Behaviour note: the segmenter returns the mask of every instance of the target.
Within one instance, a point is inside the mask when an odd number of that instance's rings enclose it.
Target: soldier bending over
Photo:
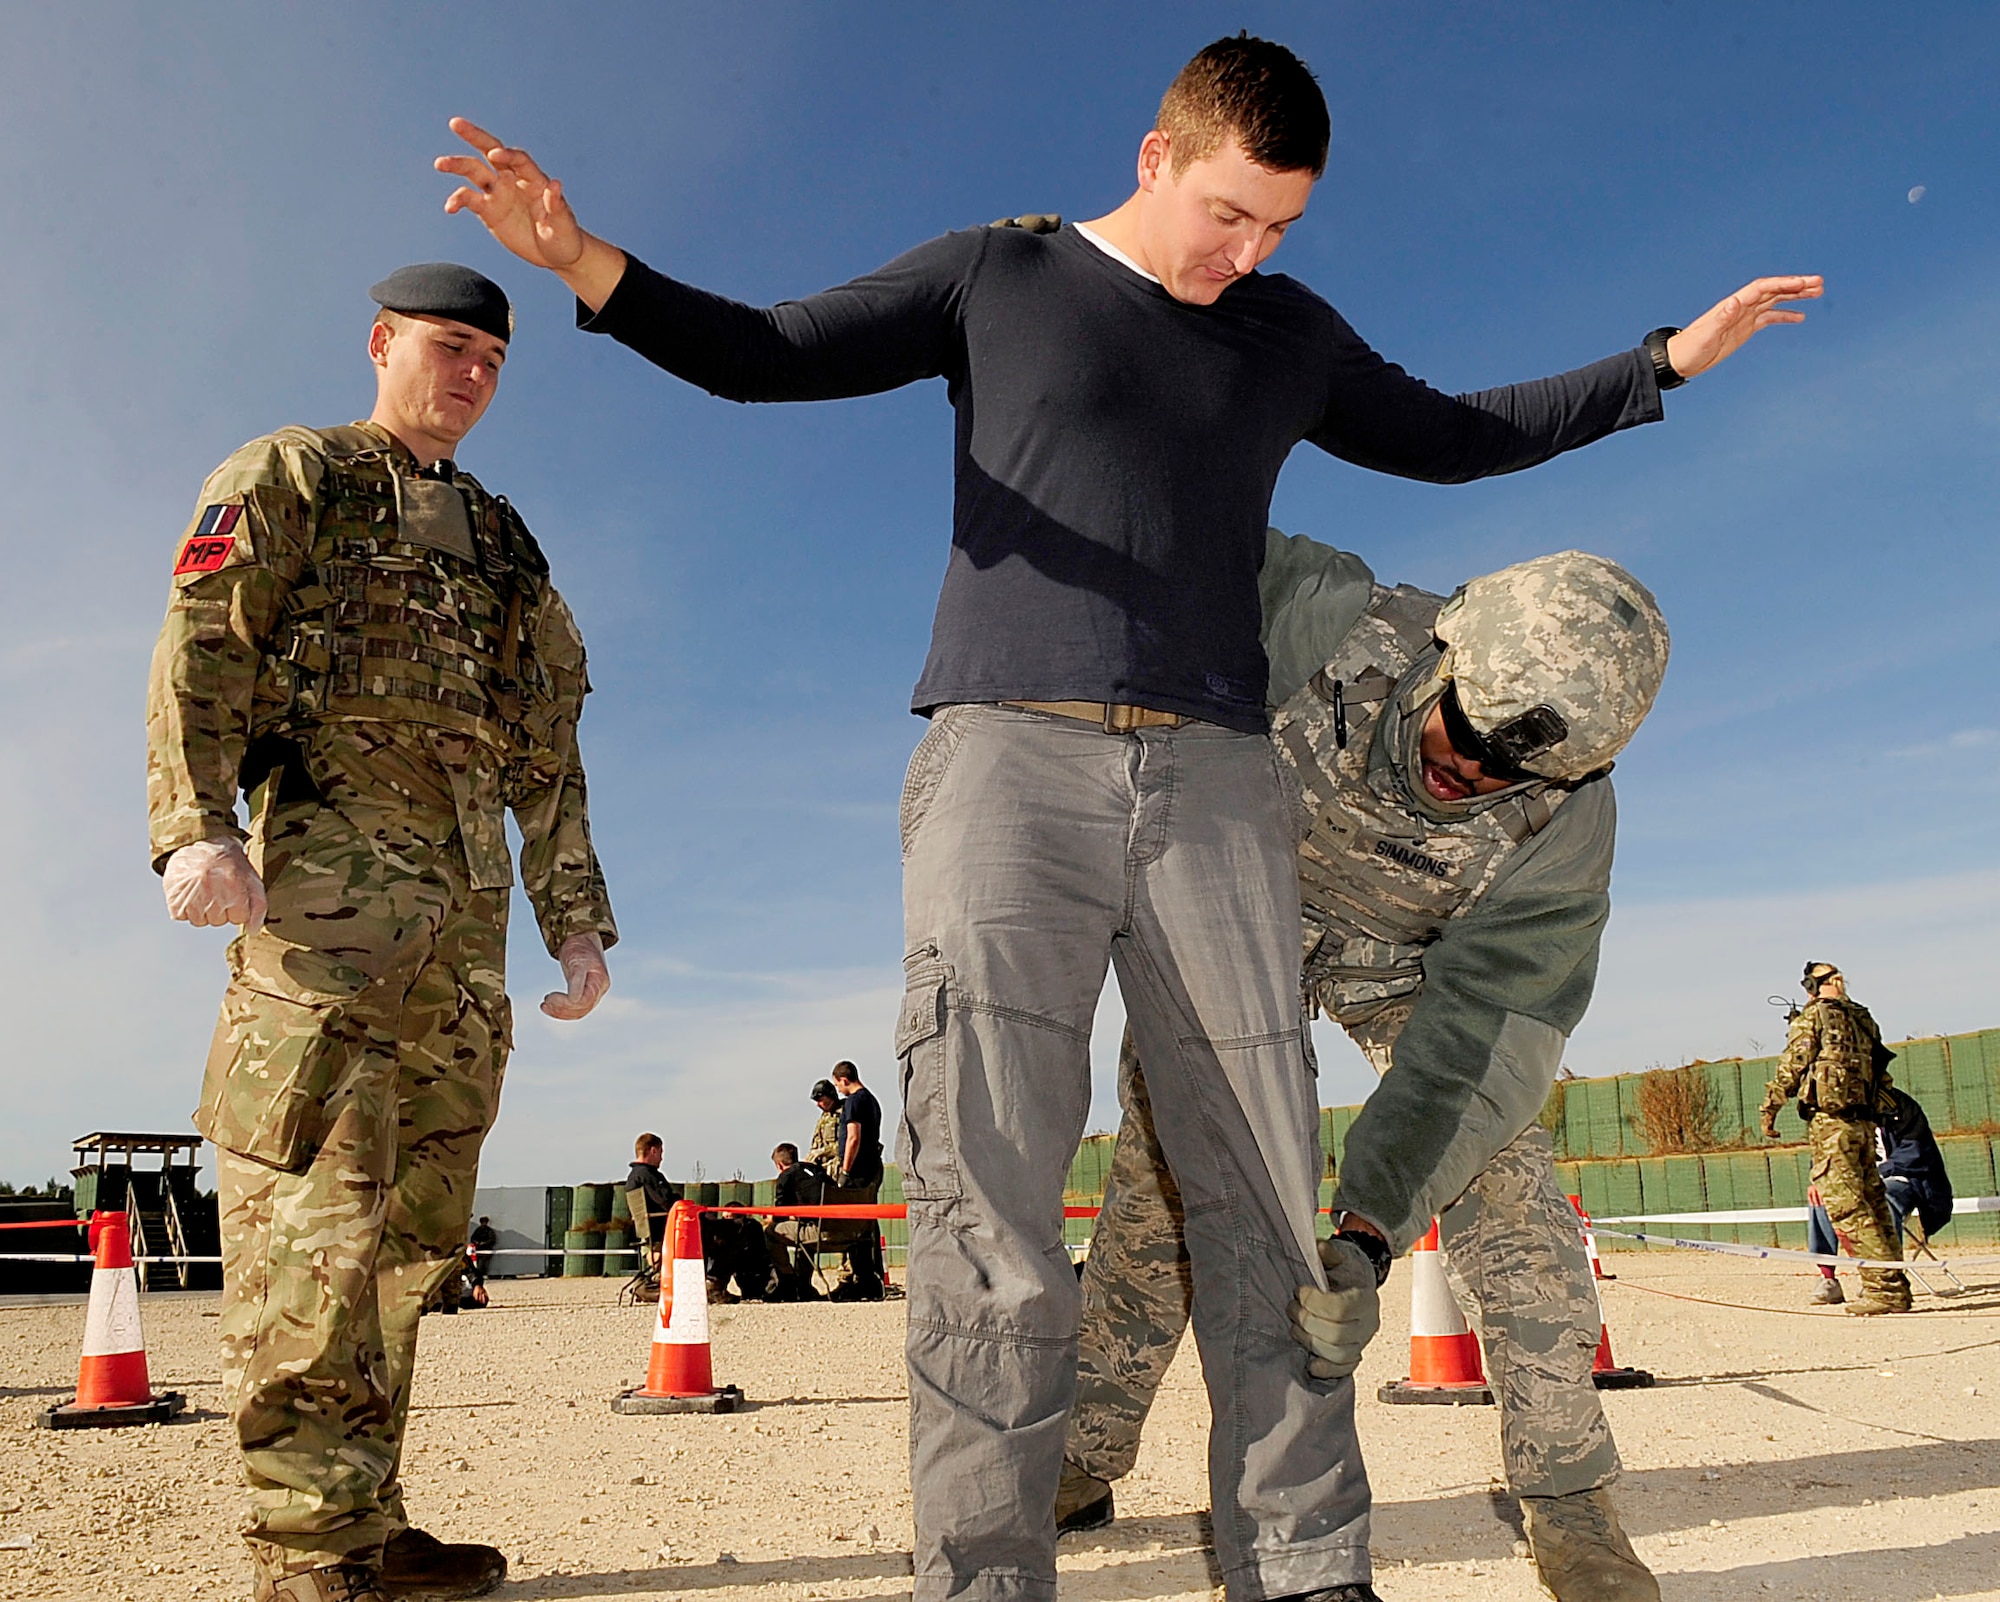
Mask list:
[[[1555,1183],[1550,1139],[1534,1120],[1594,985],[1615,833],[1610,765],[1650,708],[1667,662],[1668,635],[1652,596],[1616,564],[1577,552],[1545,557],[1473,581],[1448,601],[1409,587],[1382,588],[1356,557],[1271,530],[1261,579],[1277,752],[1302,792],[1299,857],[1308,994],[1388,1077],[1352,1128],[1335,1206],[1339,1236],[1320,1248],[1336,1290],[1305,1295],[1299,1322],[1317,1373],[1350,1374],[1375,1326],[1374,1284],[1438,1211],[1451,1284],[1484,1345],[1510,1487],[1521,1499],[1538,1573],[1560,1602],[1657,1599],[1659,1589],[1621,1531],[1606,1488],[1620,1464],[1591,1376],[1600,1315],[1575,1216]],[[1132,1469],[1145,1416],[1190,1316],[1190,1288],[1180,1198],[1156,1138],[1140,1060],[1128,1033],[1119,1070],[1124,1116],[1084,1284],[1078,1394],[1067,1437],[1058,1518],[1064,1529],[1094,1528],[1112,1517],[1111,1483]]]

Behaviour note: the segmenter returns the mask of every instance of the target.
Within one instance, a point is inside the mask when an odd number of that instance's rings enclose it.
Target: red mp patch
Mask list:
[[[235,528],[240,520],[242,507],[238,504],[208,506],[184,546],[174,570],[175,575],[216,571],[224,565],[233,550]]]

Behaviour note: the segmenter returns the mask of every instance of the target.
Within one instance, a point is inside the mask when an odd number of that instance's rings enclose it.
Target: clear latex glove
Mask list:
[[[1317,1379],[1339,1379],[1355,1373],[1364,1349],[1380,1328],[1379,1296],[1374,1265],[1358,1245],[1335,1238],[1321,1241],[1318,1248],[1330,1287],[1324,1291],[1308,1285],[1297,1292],[1290,1315],[1294,1338],[1309,1351],[1308,1372]]]
[[[572,935],[564,940],[558,954],[567,989],[548,993],[541,1002],[541,1011],[554,1018],[569,1021],[580,1019],[590,1013],[609,989],[611,983],[600,934],[591,932]]]
[[[265,888],[239,841],[231,837],[192,843],[171,853],[163,873],[163,890],[171,917],[203,928],[236,923],[252,934],[262,927],[267,909]]]

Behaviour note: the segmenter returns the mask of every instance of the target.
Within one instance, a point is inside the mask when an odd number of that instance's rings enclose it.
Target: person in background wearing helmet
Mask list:
[[[1297,785],[1307,994],[1387,1077],[1351,1128],[1335,1200],[1335,1238],[1320,1245],[1331,1290],[1303,1290],[1294,1321],[1319,1376],[1351,1375],[1377,1323],[1376,1293],[1392,1259],[1439,1218],[1454,1291],[1484,1344],[1510,1487],[1521,1500],[1537,1571],[1560,1602],[1657,1599],[1659,1589],[1621,1531],[1606,1488],[1620,1464],[1591,1376],[1600,1315],[1575,1216],[1555,1183],[1551,1139],[1535,1120],[1591,993],[1604,923],[1616,817],[1608,769],[1650,708],[1667,664],[1669,637],[1653,596],[1613,562],[1576,552],[1540,558],[1473,581],[1448,600],[1405,586],[1383,588],[1355,556],[1270,530],[1261,584],[1277,753]],[[1190,1291],[1180,1200],[1154,1132],[1141,1064],[1128,1033],[1119,1067],[1124,1116],[1085,1277],[1078,1392],[1066,1442],[1058,1527],[1095,1528],[1112,1517],[1111,1482],[1131,1470],[1144,1418],[1188,1320]]]
[[[1895,1111],[1887,1065],[1892,1058],[1868,1009],[1847,997],[1842,973],[1828,962],[1808,962],[1801,983],[1811,999],[1792,1021],[1787,1042],[1762,1103],[1761,1126],[1766,1138],[1776,1138],[1776,1113],[1796,1093],[1812,1153],[1811,1177],[1842,1250],[1864,1259],[1901,1261],[1900,1236],[1890,1209],[1877,1161],[1876,1125]],[[1847,1307],[1859,1316],[1910,1311],[1911,1293],[1907,1275],[1898,1269],[1860,1269],[1864,1296]]]

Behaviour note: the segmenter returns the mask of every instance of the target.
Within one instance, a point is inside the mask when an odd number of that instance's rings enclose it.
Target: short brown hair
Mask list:
[[[642,1133],[636,1137],[634,1146],[635,1156],[642,1159],[647,1151],[656,1148],[663,1148],[663,1141],[659,1135],[650,1131]]]
[[[798,1147],[794,1143],[784,1142],[775,1147],[770,1155],[774,1161],[782,1156],[787,1159],[788,1165],[798,1163],[800,1155]]]
[[[1171,141],[1173,173],[1178,177],[1191,162],[1213,155],[1233,133],[1252,162],[1274,172],[1309,171],[1316,180],[1325,169],[1331,127],[1324,97],[1308,66],[1286,47],[1244,33],[1214,42],[1196,55],[1178,74],[1161,101],[1156,125]]]
[[[831,1070],[832,1077],[837,1080],[844,1079],[857,1083],[862,1082],[856,1065],[852,1062],[843,1060],[834,1064]]]

